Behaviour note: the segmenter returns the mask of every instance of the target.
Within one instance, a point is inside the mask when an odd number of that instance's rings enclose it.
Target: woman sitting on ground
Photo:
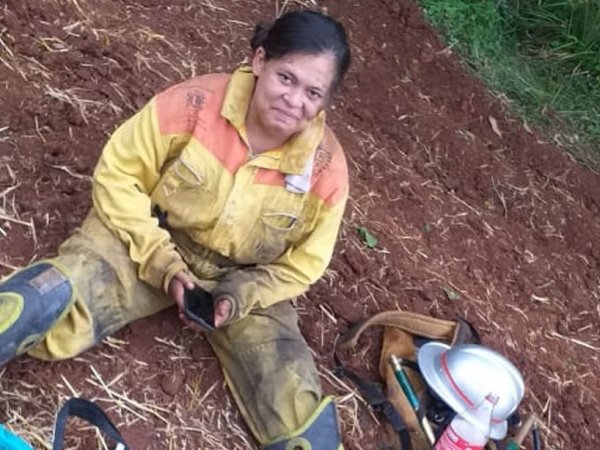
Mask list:
[[[252,433],[265,449],[307,448],[327,450],[341,449],[334,405],[329,398],[322,399],[319,377],[312,355],[297,325],[298,318],[290,300],[306,291],[323,274],[331,258],[348,194],[347,166],[342,149],[326,123],[324,111],[349,66],[350,54],[344,30],[338,22],[318,12],[303,11],[285,14],[269,26],[258,26],[251,42],[253,53],[251,67],[243,67],[230,74],[213,74],[194,78],[165,90],[116,130],[104,149],[93,176],[93,208],[82,225],[60,248],[56,258],[29,266],[0,284],[0,310],[22,311],[0,317],[0,367],[24,351],[39,359],[56,360],[75,356],[127,324],[175,304],[183,322],[200,331],[185,312],[184,295],[198,286],[211,293],[213,315],[206,320],[216,328],[205,334],[223,368],[228,385]]]

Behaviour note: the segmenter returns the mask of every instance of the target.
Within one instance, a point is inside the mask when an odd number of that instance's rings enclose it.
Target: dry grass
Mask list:
[[[18,214],[15,202],[15,195],[21,184],[12,168],[9,164],[0,164],[0,174],[10,179],[10,185],[0,192],[0,238],[4,238],[8,239],[28,233],[23,231],[24,227],[33,239],[35,246],[37,243],[37,236],[34,219],[24,220]],[[0,267],[11,270],[16,270],[18,267],[8,261],[4,260],[2,255],[0,255]]]
[[[4,376],[4,369],[0,373],[0,389],[2,393],[0,397],[0,410],[7,426],[37,448],[51,449],[47,442],[54,420],[54,415],[58,406],[58,400],[52,388],[41,385],[33,385],[17,380],[6,380]]]

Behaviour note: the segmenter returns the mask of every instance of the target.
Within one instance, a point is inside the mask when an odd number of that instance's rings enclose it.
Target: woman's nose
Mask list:
[[[298,89],[292,89],[286,93],[283,97],[287,104],[291,107],[301,107],[302,105],[302,94],[300,90]]]

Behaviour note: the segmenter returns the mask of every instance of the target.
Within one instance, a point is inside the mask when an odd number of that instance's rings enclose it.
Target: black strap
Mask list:
[[[88,400],[81,398],[69,398],[58,412],[56,417],[54,429],[52,450],[63,450],[64,446],[64,438],[66,422],[69,416],[76,416],[89,422],[97,427],[116,442],[124,446],[123,450],[131,450],[127,445],[119,432],[103,410],[96,404]]]
[[[401,361],[401,365],[405,367],[409,368],[415,371],[420,375],[421,375],[421,371],[419,367],[417,362],[407,359],[402,359]]]
[[[157,218],[159,227],[164,229],[168,229],[168,212],[166,211],[162,211],[159,205],[155,205],[154,209],[152,211],[152,215]]]
[[[393,405],[383,394],[379,386],[375,383],[360,377],[342,364],[337,353],[338,352],[334,352],[334,358],[337,365],[334,371],[337,376],[346,377],[352,381],[357,387],[361,395],[374,410],[383,414],[394,430],[399,436],[401,444],[403,450],[412,450],[412,445],[406,423]]]

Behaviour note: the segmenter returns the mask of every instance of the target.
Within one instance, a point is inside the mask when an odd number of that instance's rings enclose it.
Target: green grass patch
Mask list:
[[[428,18],[445,36],[450,47],[462,54],[473,71],[486,82],[491,89],[506,94],[517,113],[521,114],[528,121],[539,125],[574,153],[580,156],[594,152],[594,159],[600,159],[600,1],[594,0],[420,0]]]

